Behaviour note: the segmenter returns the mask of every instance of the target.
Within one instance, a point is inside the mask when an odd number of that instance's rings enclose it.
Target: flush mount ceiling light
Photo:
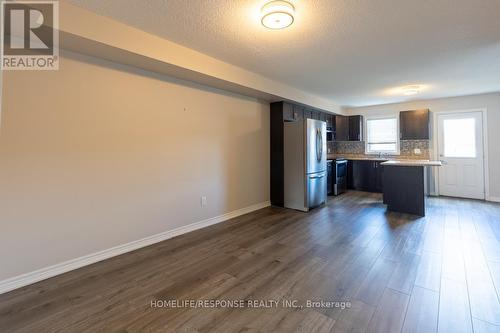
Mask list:
[[[295,10],[294,6],[290,3],[286,1],[271,1],[262,7],[261,12],[261,23],[266,27],[270,29],[282,29],[287,27],[291,25],[294,21],[294,14]]]
[[[403,94],[408,96],[411,95],[415,95],[419,93],[420,91],[420,87],[416,85],[411,85],[413,86],[407,86],[402,88]]]

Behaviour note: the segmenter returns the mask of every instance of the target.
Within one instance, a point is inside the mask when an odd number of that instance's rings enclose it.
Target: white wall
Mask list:
[[[253,99],[68,52],[63,52],[59,71],[20,71],[4,73],[1,128],[0,133],[0,281],[65,261],[269,200],[269,104]],[[200,208],[201,195],[208,196],[208,207]]]
[[[396,112],[400,111],[424,108],[428,108],[432,112],[461,110],[487,108],[487,123],[488,141],[489,177],[490,197],[494,200],[500,200],[500,144],[499,146],[500,138],[500,93],[493,93],[491,94],[486,94],[449,98],[436,99],[384,105],[373,106],[347,109],[347,113],[352,115],[356,114],[367,115],[395,114]]]

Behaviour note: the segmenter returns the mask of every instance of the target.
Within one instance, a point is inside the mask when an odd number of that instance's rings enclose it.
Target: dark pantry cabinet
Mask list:
[[[405,111],[400,112],[400,140],[429,140],[430,124],[430,113],[428,109]]]
[[[287,103],[280,102],[270,104],[270,196],[272,205],[280,206],[284,206],[284,127],[283,123],[286,121],[293,121],[293,106]]]

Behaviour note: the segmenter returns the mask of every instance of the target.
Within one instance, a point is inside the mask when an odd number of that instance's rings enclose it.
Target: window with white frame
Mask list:
[[[387,117],[385,118],[374,118],[366,120],[366,153],[371,154],[381,153],[386,154],[399,154],[398,129],[398,117]]]

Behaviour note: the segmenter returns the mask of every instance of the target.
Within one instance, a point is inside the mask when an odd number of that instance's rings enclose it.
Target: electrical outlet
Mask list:
[[[207,205],[207,198],[206,196],[202,196],[201,199],[201,207],[206,207]]]
[[[421,149],[417,148],[414,149],[414,154],[416,155],[420,155],[421,153]]]

